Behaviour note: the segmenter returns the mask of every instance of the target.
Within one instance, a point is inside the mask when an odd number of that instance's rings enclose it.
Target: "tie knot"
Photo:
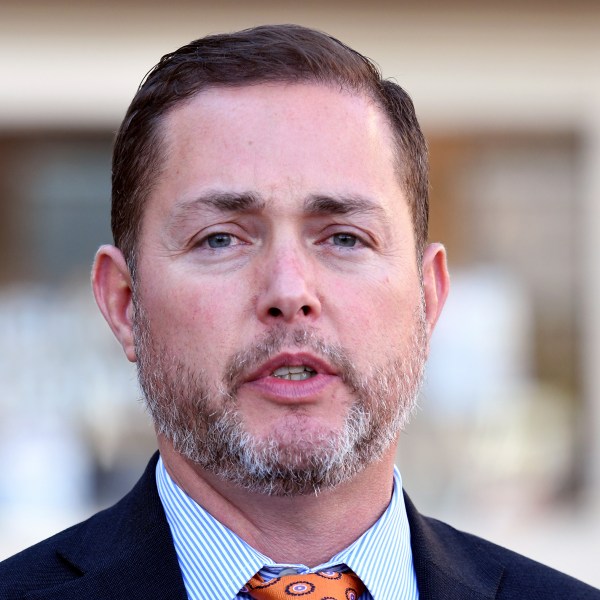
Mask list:
[[[256,600],[289,600],[295,597],[301,597],[307,600],[313,598],[317,600],[357,600],[365,588],[360,579],[352,572],[341,572],[330,570],[326,570],[315,573],[288,575],[272,579],[266,582],[258,574],[251,578],[243,590]]]

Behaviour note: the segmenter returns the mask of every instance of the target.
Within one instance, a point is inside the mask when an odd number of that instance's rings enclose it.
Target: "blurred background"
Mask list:
[[[294,22],[326,30],[374,60],[411,93],[431,148],[431,238],[447,244],[454,287],[433,342],[426,384],[418,413],[399,444],[398,457],[406,488],[420,509],[600,586],[600,285],[597,243],[600,232],[600,2],[443,2],[236,2],[108,0],[78,3],[4,0],[0,4],[0,559],[114,502],[137,478],[155,446],[152,428],[139,400],[135,375],[94,305],[89,284],[89,270],[97,245],[111,241],[109,223],[111,146],[114,133],[143,75],[167,52],[199,36],[270,22]]]

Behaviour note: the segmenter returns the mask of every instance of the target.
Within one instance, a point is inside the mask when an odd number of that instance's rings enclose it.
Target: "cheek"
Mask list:
[[[392,284],[389,278],[355,287],[343,297],[339,295],[338,312],[338,322],[342,322],[347,334],[347,341],[358,349],[366,349],[377,354],[381,354],[397,344],[402,346],[407,333],[412,331],[415,323],[416,313],[420,303],[420,290]]]
[[[175,285],[165,286],[150,291],[145,296],[144,305],[152,324],[152,331],[172,348],[189,349],[193,347],[210,345],[215,349],[228,338],[227,331],[232,319],[231,295],[207,285]]]

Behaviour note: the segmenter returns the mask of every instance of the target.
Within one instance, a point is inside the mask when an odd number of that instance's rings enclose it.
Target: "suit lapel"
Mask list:
[[[155,484],[155,469],[158,453],[150,462],[143,476],[131,492],[116,505],[96,515],[86,522],[73,528],[71,534],[62,538],[56,549],[58,555],[70,571],[80,576],[58,586],[29,594],[27,598],[31,600],[72,600],[84,598],[110,600],[186,600],[187,596],[180,571],[168,524],[165,517]]]
[[[499,562],[487,555],[477,543],[477,538],[458,531],[438,521],[421,516],[405,494],[405,502],[410,526],[413,560],[419,591],[420,600],[492,600],[496,598],[504,568]]]

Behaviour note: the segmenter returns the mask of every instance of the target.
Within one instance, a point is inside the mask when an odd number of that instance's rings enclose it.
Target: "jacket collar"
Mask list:
[[[411,531],[411,545],[414,565],[419,590],[420,600],[493,600],[497,595],[504,570],[503,565],[489,555],[479,543],[478,538],[458,531],[439,521],[421,516],[405,493],[405,503]]]

